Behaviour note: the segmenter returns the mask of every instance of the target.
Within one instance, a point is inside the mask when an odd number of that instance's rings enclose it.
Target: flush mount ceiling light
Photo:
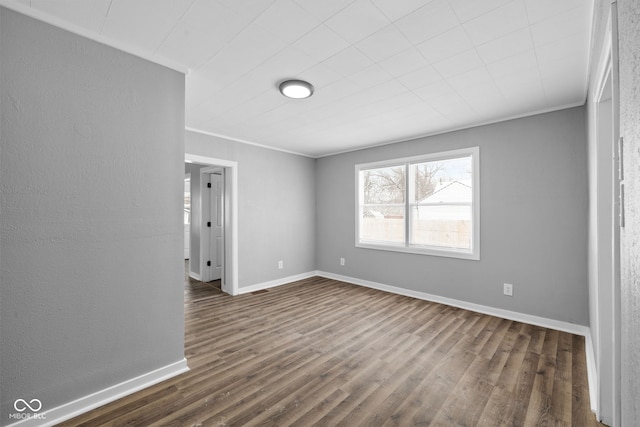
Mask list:
[[[309,83],[305,81],[299,80],[286,80],[279,85],[279,89],[282,94],[287,97],[297,99],[301,99],[310,97],[314,91],[314,87]]]

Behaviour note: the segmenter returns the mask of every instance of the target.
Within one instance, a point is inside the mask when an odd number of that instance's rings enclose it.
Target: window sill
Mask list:
[[[452,249],[445,250],[433,247],[414,247],[416,246],[407,247],[403,245],[386,245],[362,242],[358,242],[355,246],[359,248],[406,253],[442,257],[480,261],[480,256],[479,252],[474,253],[468,251]]]

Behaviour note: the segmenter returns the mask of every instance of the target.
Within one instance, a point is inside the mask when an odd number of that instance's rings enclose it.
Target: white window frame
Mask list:
[[[411,157],[401,158],[355,165],[355,232],[355,246],[361,248],[446,257],[473,260],[480,260],[480,160],[479,147],[472,147]],[[404,165],[407,171],[406,175],[407,183],[405,187],[405,192],[409,192],[411,187],[409,183],[410,178],[409,169],[410,165],[419,163],[446,160],[471,156],[472,170],[472,239],[470,250],[451,248],[445,248],[437,246],[411,245],[409,241],[410,237],[411,217],[411,203],[409,194],[405,194],[405,243],[401,244],[364,242],[360,241],[360,204],[362,195],[360,189],[360,172],[364,170]]]

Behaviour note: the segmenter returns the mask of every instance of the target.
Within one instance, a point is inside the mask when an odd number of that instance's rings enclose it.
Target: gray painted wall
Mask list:
[[[245,287],[300,274],[315,271],[315,189],[314,182],[315,160],[297,155],[262,148],[208,135],[186,131],[186,153],[238,162],[238,238],[239,288]],[[278,270],[278,260],[284,260],[284,269]]]
[[[624,139],[625,207],[626,225],[621,236],[622,274],[622,320],[622,426],[640,425],[640,356],[640,281],[640,41],[640,5],[637,0],[618,0],[619,21],[620,87],[621,135]]]
[[[445,134],[421,139],[317,159],[317,269],[324,271],[488,306],[584,325],[588,324],[587,247],[587,143],[585,129],[585,109],[580,107]],[[355,164],[467,147],[480,146],[481,218],[481,261],[474,261],[355,248]],[[502,296],[504,282],[514,284],[514,297]],[[339,266],[339,257],[346,257],[346,266]]]
[[[0,376],[2,403],[1,423],[7,425],[15,398],[39,398],[46,410],[183,359],[183,295],[182,212],[184,141],[184,75],[1,8],[0,23],[1,158],[0,162],[1,256],[0,263],[1,301]]]

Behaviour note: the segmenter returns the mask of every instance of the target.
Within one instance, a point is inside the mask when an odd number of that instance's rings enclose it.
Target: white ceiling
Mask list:
[[[2,4],[142,56],[186,70],[186,127],[314,157],[418,137],[500,120],[583,104],[586,97],[593,0],[2,0]],[[306,79],[315,86],[315,94],[307,100],[289,100],[278,93],[277,84],[287,78]]]

